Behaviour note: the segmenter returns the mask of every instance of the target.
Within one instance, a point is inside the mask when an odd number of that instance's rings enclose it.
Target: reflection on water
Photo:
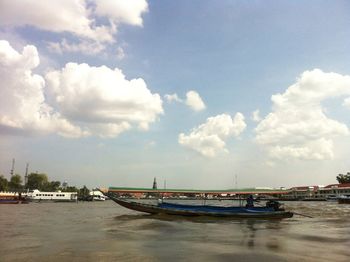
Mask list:
[[[205,217],[182,217],[163,215],[150,215],[134,212],[121,207],[110,201],[100,203],[47,203],[23,205],[0,205],[0,261],[60,261],[64,260],[85,261],[160,261],[168,260],[203,261],[347,261],[350,255],[348,247],[350,243],[350,205],[341,205],[325,202],[286,202],[286,208],[299,213],[309,215],[314,218],[298,216],[283,220],[236,220]]]

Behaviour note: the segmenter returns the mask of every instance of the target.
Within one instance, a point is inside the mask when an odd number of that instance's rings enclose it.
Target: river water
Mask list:
[[[25,205],[0,205],[0,261],[165,261],[350,261],[350,205],[341,205],[329,202],[285,202],[286,209],[314,217],[310,218],[295,215],[293,218],[281,220],[236,220],[145,215],[119,206],[112,201],[103,202],[55,203],[32,203]]]

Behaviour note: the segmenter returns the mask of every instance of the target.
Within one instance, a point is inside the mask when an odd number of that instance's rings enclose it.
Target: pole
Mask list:
[[[28,179],[28,171],[29,163],[26,164],[25,179],[24,183],[25,181],[25,187],[27,187]]]
[[[11,178],[14,174],[14,168],[15,164],[15,160],[13,157],[12,162],[12,168],[10,172]]]

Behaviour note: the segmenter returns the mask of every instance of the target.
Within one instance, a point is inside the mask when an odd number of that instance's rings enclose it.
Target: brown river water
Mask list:
[[[125,209],[111,201],[101,202],[53,203],[32,203],[25,205],[0,205],[0,261],[165,261],[350,261],[350,205],[340,205],[335,202],[285,202],[285,209],[312,216],[311,218],[296,215],[292,218],[281,220],[237,220],[164,216],[153,216]],[[221,201],[220,204],[233,203],[228,201]]]

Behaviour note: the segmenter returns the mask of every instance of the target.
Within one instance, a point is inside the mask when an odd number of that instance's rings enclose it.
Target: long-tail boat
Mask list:
[[[280,204],[275,201],[267,202],[265,206],[253,206],[249,207],[241,206],[230,206],[228,207],[224,206],[202,205],[190,205],[169,203],[160,201],[157,205],[126,200],[119,198],[112,194],[108,194],[108,197],[118,204],[132,210],[153,214],[179,215],[184,216],[205,216],[218,217],[241,218],[250,218],[273,219],[289,218],[293,216],[293,213],[280,208]]]

